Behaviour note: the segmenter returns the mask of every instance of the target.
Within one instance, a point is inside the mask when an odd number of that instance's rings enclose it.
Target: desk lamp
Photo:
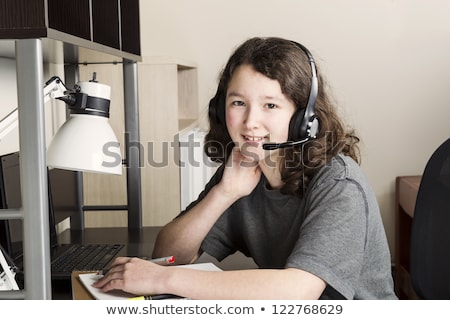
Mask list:
[[[69,118],[61,127],[53,138],[47,151],[47,164],[49,168],[57,168],[69,170],[115,174],[122,175],[122,160],[119,143],[109,123],[110,87],[96,81],[94,72],[93,79],[87,82],[79,82],[69,91],[59,77],[53,77],[46,82],[44,90],[44,102],[52,98],[62,100],[68,105],[70,112]]]

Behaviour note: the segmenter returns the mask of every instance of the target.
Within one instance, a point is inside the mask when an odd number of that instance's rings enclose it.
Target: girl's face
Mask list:
[[[282,93],[280,85],[278,81],[271,79],[254,70],[251,65],[241,65],[235,71],[229,83],[226,98],[226,119],[227,129],[229,134],[236,146],[240,148],[242,154],[254,161],[259,161],[264,159],[278,150],[268,151],[263,149],[262,144],[270,142],[283,142],[287,141],[290,120],[295,110],[295,105],[289,98]]]

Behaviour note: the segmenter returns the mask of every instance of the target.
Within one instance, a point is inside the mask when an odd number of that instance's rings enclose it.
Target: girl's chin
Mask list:
[[[240,150],[242,155],[252,161],[254,161],[258,162],[263,159],[267,156],[266,151],[262,148],[262,144],[258,143],[247,143],[242,146],[241,146]]]

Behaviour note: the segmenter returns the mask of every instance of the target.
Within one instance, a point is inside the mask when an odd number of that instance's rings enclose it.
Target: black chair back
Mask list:
[[[415,207],[411,237],[410,256],[410,271],[412,286],[421,299],[450,299],[450,139],[448,139],[434,151],[425,168],[419,188]]]

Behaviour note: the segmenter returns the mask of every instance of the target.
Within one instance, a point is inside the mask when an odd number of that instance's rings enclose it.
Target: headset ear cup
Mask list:
[[[306,132],[302,132],[302,126],[304,119],[306,108],[297,108],[297,109],[291,118],[289,128],[289,141],[297,141],[301,140],[306,137]]]

